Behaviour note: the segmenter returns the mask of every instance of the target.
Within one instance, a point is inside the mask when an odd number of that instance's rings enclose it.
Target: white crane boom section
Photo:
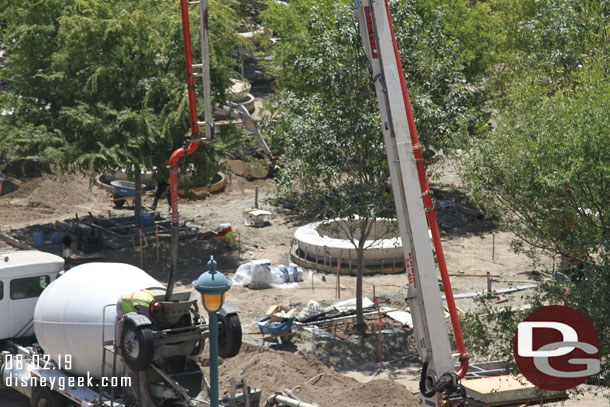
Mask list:
[[[432,242],[418,171],[415,150],[422,147],[413,144],[408,118],[409,100],[401,75],[402,71],[386,0],[361,0],[361,4],[357,3],[356,15],[363,44],[369,63],[378,100],[399,227],[403,243],[405,263],[408,275],[408,301],[413,320],[417,349],[422,360],[428,361],[425,383],[427,389],[432,389],[442,376],[456,385],[457,381],[439,287]],[[440,407],[442,403],[439,391],[429,397],[421,395],[422,405]]]

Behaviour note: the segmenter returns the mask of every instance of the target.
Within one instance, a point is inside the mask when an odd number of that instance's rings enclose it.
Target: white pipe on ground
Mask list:
[[[317,406],[287,397],[280,395],[276,394],[270,396],[267,400],[267,405],[274,406],[272,405],[281,404],[286,405],[292,407],[317,407]]]

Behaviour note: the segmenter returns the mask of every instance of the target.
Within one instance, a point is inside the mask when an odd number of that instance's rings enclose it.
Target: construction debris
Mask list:
[[[335,303],[322,309],[316,301],[310,301],[305,309],[298,315],[294,325],[319,337],[340,340],[351,340],[363,333],[355,324],[356,313],[355,298]],[[396,308],[385,306],[374,309],[374,303],[364,296],[362,305],[365,310],[362,315],[366,326],[366,331],[378,331],[378,341],[382,335],[406,335],[412,328],[412,320],[410,314],[405,311],[401,311]]]
[[[352,298],[347,300],[341,301],[334,304],[333,306],[335,310],[342,313],[355,312],[356,308],[356,298]],[[362,297],[362,309],[374,308],[374,303],[367,297]]]
[[[279,305],[273,305],[267,310],[265,315],[270,317],[271,322],[284,322],[289,319],[294,317],[296,310],[295,308],[290,308]]]
[[[264,406],[273,406],[278,405],[294,407],[320,407],[316,404],[311,404],[307,403],[287,397],[279,394],[271,395],[267,400],[267,404]]]
[[[261,391],[260,389],[252,389],[247,383],[245,377],[242,377],[240,382],[236,382],[234,378],[231,379],[231,389],[229,395],[219,399],[219,405],[225,407],[257,407],[260,405]],[[237,393],[238,388],[242,390],[242,393]]]
[[[273,304],[267,311],[265,317],[257,322],[260,331],[263,336],[263,344],[268,343],[272,343],[277,345],[278,349],[280,349],[281,345],[288,343],[293,335],[292,330],[296,309]]]
[[[2,233],[0,233],[0,240],[1,240],[17,248],[24,250],[35,250],[35,248],[28,245],[6,234]]]
[[[413,320],[411,315],[409,312],[405,311],[397,310],[399,311],[395,311],[387,312],[386,315],[392,319],[396,321],[401,323],[404,326],[411,328],[413,327]]]

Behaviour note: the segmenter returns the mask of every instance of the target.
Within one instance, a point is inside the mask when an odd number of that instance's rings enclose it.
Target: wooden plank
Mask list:
[[[38,250],[33,247],[26,244],[3,233],[0,233],[0,239],[9,244],[20,249],[25,250]]]
[[[512,375],[499,375],[501,376],[488,377],[477,379],[463,380],[462,383],[466,389],[468,397],[486,406],[500,406],[525,402],[555,399],[567,397],[566,392],[551,392],[538,389],[521,375],[516,376]]]

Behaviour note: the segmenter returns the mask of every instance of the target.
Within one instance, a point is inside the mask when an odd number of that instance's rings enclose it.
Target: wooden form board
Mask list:
[[[25,250],[37,250],[37,249],[19,241],[19,240],[15,239],[10,236],[3,233],[0,233],[0,239],[9,244],[20,249]]]
[[[567,397],[566,392],[558,392],[544,391],[537,388],[520,375],[516,376],[510,375],[501,375],[499,376],[488,377],[477,379],[463,380],[462,383],[466,389],[468,398],[478,402],[476,405],[489,406],[501,406],[536,400],[538,401],[542,400],[561,399]]]

